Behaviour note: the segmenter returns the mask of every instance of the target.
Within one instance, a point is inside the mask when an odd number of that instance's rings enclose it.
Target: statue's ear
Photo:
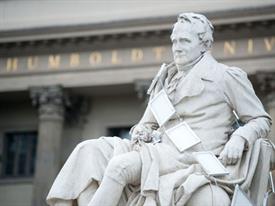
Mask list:
[[[201,47],[202,45],[201,54],[202,54],[209,50],[209,48],[207,44],[206,43],[206,42],[201,41]]]
[[[198,33],[199,38],[202,43],[203,43],[204,47],[204,52],[210,49],[212,44],[212,40],[211,42],[212,38],[213,38],[211,33],[209,32],[200,32],[202,33]]]
[[[209,50],[211,48],[212,42],[209,40],[208,40],[204,42],[205,51]]]

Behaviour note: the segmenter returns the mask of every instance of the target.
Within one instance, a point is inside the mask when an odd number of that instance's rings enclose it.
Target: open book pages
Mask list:
[[[207,174],[211,176],[219,176],[228,175],[229,173],[225,167],[223,165],[213,153],[209,151],[204,151],[202,152],[197,152],[193,153],[195,157],[198,162],[202,167]]]
[[[195,133],[189,126],[186,122],[181,122],[175,126],[165,131],[165,132],[170,139],[175,145],[180,152],[182,152],[191,147],[201,142],[200,138],[195,134]]]
[[[149,106],[151,110],[159,125],[160,126],[161,126],[171,118],[176,112],[174,107],[170,101],[165,91],[163,89],[157,94],[156,94],[154,98],[149,102]]]

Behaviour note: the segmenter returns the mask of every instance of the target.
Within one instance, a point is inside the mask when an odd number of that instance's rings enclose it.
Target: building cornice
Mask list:
[[[171,16],[166,16],[138,19],[134,19],[117,21],[78,25],[64,26],[57,26],[15,30],[4,31],[0,31],[0,44],[28,42],[59,40],[86,38],[103,38],[111,36],[116,38],[117,36],[124,35],[132,36],[132,35],[156,32],[168,32],[171,30],[171,26],[175,21],[176,15]],[[227,10],[223,10],[207,12],[203,12],[211,21],[218,30],[229,25],[247,25],[259,22],[266,24],[271,21],[275,21],[275,5],[268,6],[242,9]]]

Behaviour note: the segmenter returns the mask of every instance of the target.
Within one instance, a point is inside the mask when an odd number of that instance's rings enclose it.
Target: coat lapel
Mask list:
[[[217,63],[211,55],[210,52],[206,52],[208,53],[205,53],[201,60],[193,67],[187,76],[180,81],[177,89],[175,94],[174,105],[178,104],[183,98],[188,97],[196,96],[202,93],[205,87],[204,82],[204,80],[212,81],[214,80],[213,76],[212,72],[213,68]]]

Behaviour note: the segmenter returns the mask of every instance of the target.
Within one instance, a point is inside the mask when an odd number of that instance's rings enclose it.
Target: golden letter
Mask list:
[[[235,54],[236,42],[234,41],[230,41],[232,42],[225,41],[224,46],[224,54],[229,54],[234,55]]]
[[[60,55],[50,55],[48,61],[48,68],[54,69],[58,69],[60,66]]]
[[[253,53],[254,45],[253,39],[248,39],[248,47],[247,48],[248,54],[252,54]]]
[[[75,67],[79,66],[80,62],[80,55],[77,53],[72,53],[70,56],[70,67]]]
[[[267,51],[271,51],[273,48],[275,41],[275,37],[270,38],[272,39],[266,38],[264,38],[265,46]]]
[[[140,49],[132,49],[131,56],[131,60],[134,62],[138,62],[142,60],[143,58],[143,51]]]
[[[157,47],[153,48],[153,50],[155,54],[155,59],[159,61],[160,60],[161,60],[163,56],[163,52],[165,51],[165,47]]]
[[[118,59],[118,54],[117,50],[113,50],[112,52],[111,61],[112,64],[117,64],[121,63],[121,59],[119,57]]]
[[[17,71],[18,65],[18,58],[8,58],[6,64],[6,69],[8,72],[13,71]]]
[[[93,52],[90,54],[89,61],[91,65],[96,64],[98,64],[102,62],[102,56],[100,52]]]
[[[29,56],[27,60],[27,64],[28,70],[33,70],[37,67],[38,63],[38,57],[30,56]]]

